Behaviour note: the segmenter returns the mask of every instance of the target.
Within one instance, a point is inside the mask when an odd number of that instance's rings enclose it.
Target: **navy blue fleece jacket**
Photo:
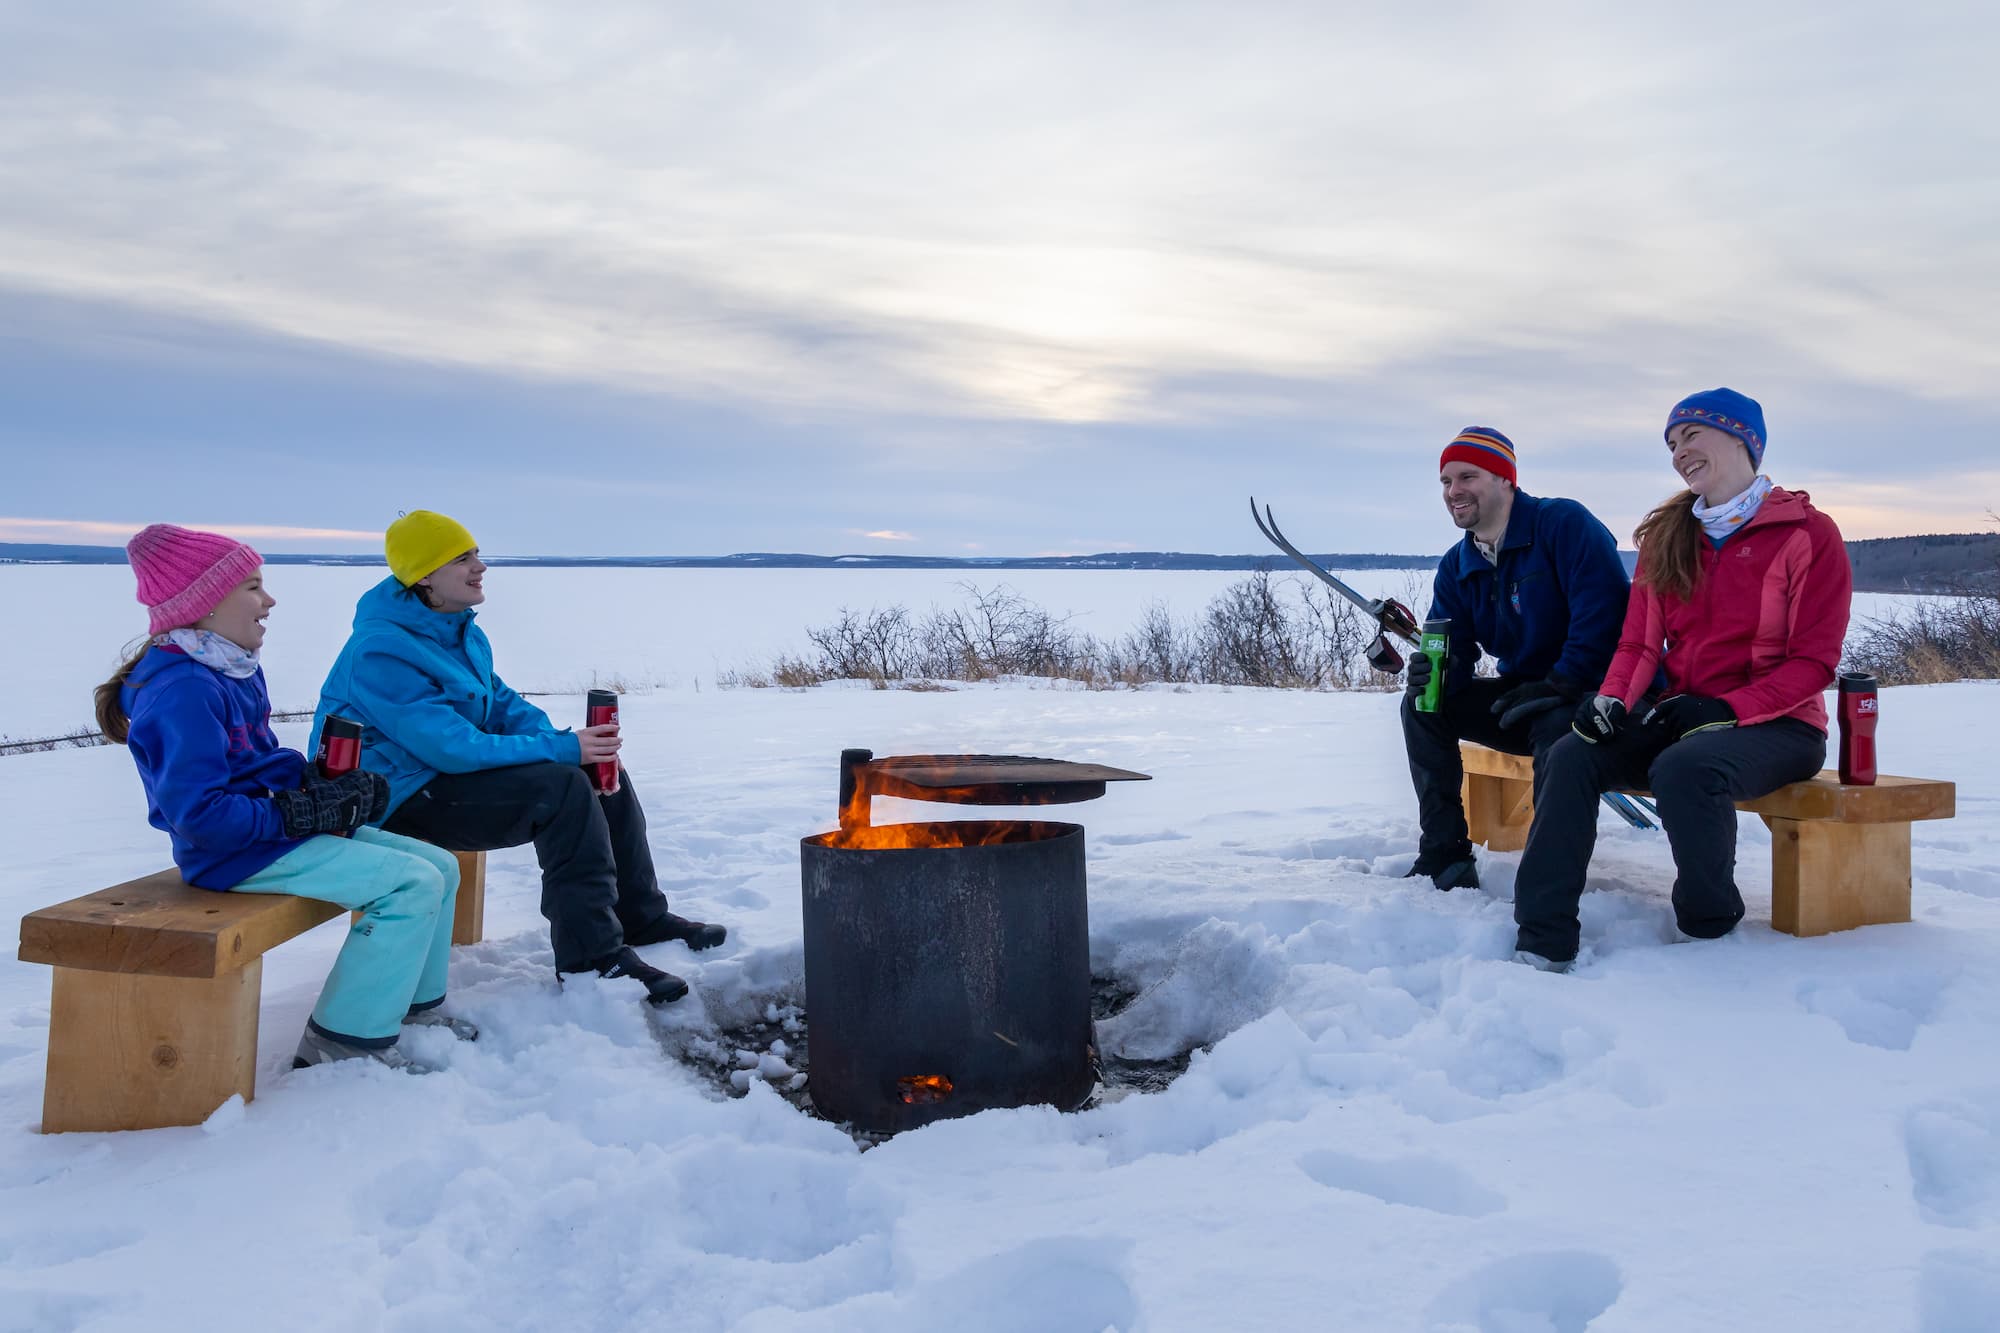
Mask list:
[[[1517,490],[1506,531],[1492,565],[1476,550],[1469,532],[1442,559],[1434,583],[1431,617],[1452,620],[1446,689],[1458,688],[1470,679],[1481,650],[1493,656],[1503,678],[1526,680],[1555,677],[1580,691],[1594,691],[1602,681],[1618,644],[1631,584],[1610,531],[1580,503],[1562,498],[1541,499]]]

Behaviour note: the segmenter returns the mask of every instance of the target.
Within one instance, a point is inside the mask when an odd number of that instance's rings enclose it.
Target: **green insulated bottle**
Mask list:
[[[1451,623],[1450,619],[1430,619],[1423,622],[1419,650],[1432,662],[1432,672],[1426,687],[1415,705],[1418,712],[1434,713],[1438,710],[1446,667],[1449,633]]]

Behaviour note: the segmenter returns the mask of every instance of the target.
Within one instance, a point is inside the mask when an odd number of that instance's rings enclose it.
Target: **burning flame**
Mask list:
[[[934,1074],[905,1076],[897,1079],[898,1093],[901,1101],[907,1105],[930,1104],[942,1101],[952,1093],[954,1086],[948,1076]]]
[[[853,824],[843,820],[842,828],[815,839],[828,847],[859,850],[916,849],[945,849],[985,846],[1032,840],[1041,835],[1036,824],[1014,821],[956,821],[879,825]]]

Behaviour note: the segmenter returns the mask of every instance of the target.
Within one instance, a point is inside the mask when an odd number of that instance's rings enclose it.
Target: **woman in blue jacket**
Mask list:
[[[171,835],[173,857],[187,883],[205,890],[300,895],[359,911],[296,1049],[295,1067],[360,1056],[419,1073],[429,1069],[397,1048],[400,1028],[408,1024],[442,1026],[468,1041],[478,1035],[473,1024],[441,1013],[458,871],[455,858],[431,846],[366,826],[387,806],[387,785],[363,771],[321,780],[299,752],[280,747],[269,725],[270,703],[258,656],[274,599],[264,590],[258,553],[228,537],[161,524],[144,529],[126,546],[141,600],[150,610],[150,637],[95,694],[98,723],[108,739],[129,746],[147,795],[150,823]]]
[[[589,972],[641,983],[651,1004],[666,1003],[687,994],[686,982],[643,961],[633,947],[678,940],[700,950],[724,942],[725,928],[677,916],[658,887],[639,800],[623,771],[617,792],[597,794],[582,765],[614,761],[620,745],[615,724],[561,731],[494,673],[492,650],[471,609],[485,601],[477,543],[466,528],[444,515],[417,509],[389,527],[384,544],[392,575],[361,597],[351,633],[323,687],[313,737],[332,713],[363,723],[362,763],[390,784],[384,827],[456,851],[489,850],[534,842],[543,878],[542,912],[550,924],[557,974]]]

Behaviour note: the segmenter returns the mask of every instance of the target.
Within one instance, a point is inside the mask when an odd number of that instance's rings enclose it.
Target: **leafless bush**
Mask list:
[[[961,584],[967,600],[960,608],[933,608],[919,618],[900,606],[860,613],[843,607],[833,622],[807,630],[814,654],[779,658],[767,671],[726,673],[719,682],[726,688],[771,683],[796,687],[839,679],[867,679],[879,688],[906,681],[976,681],[1011,675],[1073,681],[1097,688],[1158,683],[1244,685],[1321,689],[1388,688],[1395,682],[1367,667],[1363,653],[1377,628],[1351,604],[1321,586],[1261,571],[1226,588],[1192,621],[1179,620],[1162,604],[1149,605],[1136,629],[1115,640],[1099,640],[1005,586],[987,590]]]
[[[1966,679],[2000,679],[2000,598],[1989,593],[1958,597],[1925,599],[1867,622],[1859,637],[1849,645],[1844,666],[1848,669],[1871,672],[1885,685],[1936,683]]]

